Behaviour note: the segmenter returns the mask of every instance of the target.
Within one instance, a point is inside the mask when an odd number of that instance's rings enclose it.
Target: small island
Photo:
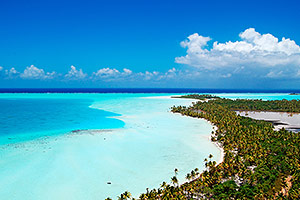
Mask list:
[[[220,97],[214,95],[206,94],[187,94],[189,95],[175,96],[170,97],[173,98],[184,98],[193,99],[204,100],[215,99],[219,99]]]
[[[218,164],[210,159],[214,156],[210,155],[204,161],[206,168],[201,174],[197,168],[186,175],[187,182],[181,185],[179,185],[176,175],[179,170],[175,169],[175,176],[171,178],[171,184],[163,182],[160,188],[149,190],[145,193],[140,195],[139,199],[251,199],[300,199],[300,137],[298,133],[282,129],[276,132],[272,123],[262,120],[257,120],[237,114],[236,111],[270,111],[296,113],[300,112],[300,100],[276,100],[268,101],[258,100],[238,99],[234,100],[208,95],[202,95],[192,94],[175,98],[192,98],[200,100],[189,107],[182,106],[172,107],[171,112],[197,118],[202,118],[207,120],[217,127],[212,133],[211,140],[224,149],[224,158],[222,163]],[[129,199],[127,190],[119,199]]]

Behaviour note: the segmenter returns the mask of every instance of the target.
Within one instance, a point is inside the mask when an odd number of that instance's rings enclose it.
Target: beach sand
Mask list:
[[[298,113],[275,112],[265,112],[247,111],[235,111],[242,116],[244,116],[259,120],[263,120],[272,122],[274,126],[275,130],[279,130],[282,128],[284,128],[291,131],[299,132],[300,130],[300,114]]]

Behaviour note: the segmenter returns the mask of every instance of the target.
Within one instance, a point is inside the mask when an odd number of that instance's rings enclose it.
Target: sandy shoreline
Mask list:
[[[274,127],[274,129],[278,131],[282,128],[284,128],[287,130],[295,132],[299,132],[300,130],[300,114],[298,113],[275,112],[268,112],[260,111],[262,112],[254,111],[236,111],[236,113],[242,116],[249,117],[254,119],[267,121],[272,123]]]
[[[161,99],[141,99],[137,97],[129,101],[120,99],[108,102],[96,102],[89,107],[122,114],[114,117],[125,122],[124,127],[117,129],[96,129],[92,130],[76,129],[65,134],[46,137],[18,144],[6,146],[0,153],[1,157],[0,174],[2,178],[0,182],[0,192],[2,199],[79,199],[104,199],[108,197],[116,197],[126,190],[130,191],[133,196],[137,196],[147,188],[158,188],[163,181],[169,182],[174,173],[174,168],[179,169],[178,180],[182,183],[185,179],[185,175],[196,167],[201,171],[205,170],[203,160],[211,153],[216,161],[220,159],[219,150],[210,139],[209,135],[212,131],[210,123],[202,119],[180,116],[169,111],[173,105],[181,105],[186,106],[191,105],[194,100],[188,99],[173,99],[169,97]],[[37,187],[40,189],[29,193],[32,187]],[[23,188],[16,191],[15,188]],[[29,179],[32,183],[28,184]],[[10,194],[14,194],[14,198]]]
[[[174,97],[179,97],[182,95],[172,95],[168,96],[155,96],[147,97],[143,97],[141,98],[150,99],[168,99]]]
[[[209,133],[208,135],[202,137],[206,137],[213,145],[217,147],[220,152],[220,159],[217,160],[217,165],[223,162],[224,160],[225,153],[223,148],[222,148],[218,142],[213,142],[211,139],[213,135],[211,134],[213,133]],[[216,131],[218,127],[214,125],[209,121],[203,118],[197,118],[206,122],[212,126],[212,130],[215,131]],[[178,113],[173,113],[173,114],[177,115],[175,114],[190,118],[190,116],[181,115],[182,114]]]
[[[212,134],[212,133],[210,133],[206,136],[209,141],[217,147],[220,152],[220,158],[217,160],[216,165],[217,165],[221,164],[224,160],[225,154],[224,150],[221,146],[217,141],[215,142],[214,143],[211,139],[213,135]],[[208,120],[203,118],[198,118],[206,122],[212,126],[212,129],[214,133],[218,128],[217,126],[213,124],[209,121]],[[173,96],[173,95],[171,96],[155,97],[152,98],[159,99],[172,98]],[[195,102],[199,101],[201,100],[194,99],[192,100],[196,100],[191,103],[191,105]],[[174,113],[175,114],[179,114],[177,115],[185,116],[178,113]],[[179,97],[180,97],[180,95],[176,95]],[[185,183],[189,181],[185,181],[184,183]],[[150,98],[152,97],[148,97],[146,98]],[[188,117],[190,116],[186,116],[184,117]]]

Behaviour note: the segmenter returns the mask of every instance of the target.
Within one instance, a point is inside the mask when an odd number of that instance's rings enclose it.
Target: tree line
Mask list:
[[[208,101],[200,101],[189,107],[182,106],[172,107],[171,111],[175,113],[198,118],[203,118],[213,123],[218,128],[212,132],[211,140],[218,143],[223,149],[225,154],[223,162],[216,166],[216,162],[211,160],[212,154],[204,160],[206,168],[201,174],[197,168],[186,175],[187,183],[180,185],[178,183],[176,169],[170,183],[163,182],[160,188],[151,190],[147,189],[146,193],[141,194],[139,199],[250,199],[300,199],[300,138],[299,134],[283,129],[275,131],[271,123],[238,115],[234,110],[255,110],[264,111],[299,112],[300,107],[299,101],[295,100],[290,101],[284,100],[269,101],[255,100],[243,100],[241,99],[233,100],[215,97]],[[127,192],[119,197],[119,199],[133,199]],[[196,94],[193,98],[197,98]]]

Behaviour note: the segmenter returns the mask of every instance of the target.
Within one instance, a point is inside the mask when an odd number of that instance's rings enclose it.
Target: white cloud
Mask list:
[[[156,71],[150,72],[148,71],[144,71],[146,72],[141,72],[137,74],[138,76],[145,80],[150,80],[156,78],[157,78],[160,73]]]
[[[54,72],[46,72],[42,69],[40,69],[36,67],[33,65],[29,66],[31,67],[26,67],[26,68],[23,73],[20,74],[20,77],[24,79],[50,79],[54,78],[54,77],[56,74],[56,72],[52,71]]]
[[[75,66],[72,65],[70,68],[71,68],[65,76],[65,78],[69,79],[70,80],[76,80],[83,79],[87,77],[87,74],[82,71],[82,69],[77,70]]]
[[[206,50],[202,48],[204,47],[208,44],[206,43],[212,39],[209,37],[204,37],[200,35],[197,34],[199,33],[194,33],[188,37],[188,40],[184,41],[183,41],[180,43],[183,48],[188,48],[187,52],[189,53],[193,53],[206,52]]]
[[[16,76],[20,73],[13,67],[9,70],[5,70],[5,75],[9,78],[13,78],[18,77]]]
[[[143,79],[146,80],[156,80],[154,81],[169,79],[174,78],[178,75],[177,73],[181,72],[175,69],[176,68],[172,68],[168,70],[166,71],[168,72],[161,72],[155,71],[151,72],[147,71],[138,73],[137,75]]]
[[[124,73],[130,75],[128,74],[132,74],[132,71],[129,69],[125,68],[123,69]]]
[[[3,69],[2,65],[1,67],[0,65],[0,71],[4,70]]]
[[[177,71],[174,67],[170,69],[164,74],[165,75],[161,77],[163,78],[174,78],[177,74],[176,73]]]
[[[94,71],[92,76],[95,78],[123,78],[127,77],[132,74],[133,74],[132,70],[125,68],[124,67],[123,71],[120,71],[114,68],[102,68],[95,72]]]
[[[148,81],[152,80],[156,81],[164,79],[171,78],[175,77],[178,70],[174,68],[169,69],[167,72],[149,71],[134,73],[132,70],[125,68],[121,71],[118,70],[114,68],[102,68],[93,73],[91,78],[96,79],[94,80],[101,79],[105,81],[118,81],[122,80],[131,81],[139,81],[144,80]]]
[[[204,37],[196,33],[190,36],[185,41],[181,42],[181,46],[187,48],[187,54],[184,56],[175,58],[176,63],[186,64],[197,68],[211,70],[222,68],[225,69],[231,69],[233,70],[242,66],[246,68],[249,67],[255,68],[272,67],[298,67],[300,64],[300,47],[293,40],[282,38],[281,41],[277,38],[270,34],[261,34],[256,32],[254,28],[250,28],[239,34],[241,41],[236,41],[234,42],[230,41],[223,43],[214,42],[212,47],[210,49],[204,48],[211,39],[210,37]]]
[[[174,67],[170,69],[169,68],[168,73],[175,73],[176,71],[176,69]]]
[[[96,76],[101,77],[105,77],[114,76],[120,73],[117,69],[103,68],[101,69],[100,69],[96,72],[92,73]]]

